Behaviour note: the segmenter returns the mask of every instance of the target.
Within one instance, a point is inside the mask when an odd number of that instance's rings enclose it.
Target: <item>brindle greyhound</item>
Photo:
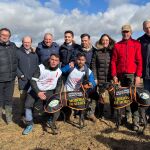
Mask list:
[[[86,110],[88,107],[90,100],[89,102],[87,92],[89,88],[90,90],[91,86],[89,83],[84,83],[86,84],[81,84],[81,89],[79,89],[83,92],[83,96],[85,99],[85,108],[83,109],[78,109],[74,111],[74,115],[75,119],[78,114],[79,117],[79,128],[81,129],[85,127],[85,114]]]
[[[113,100],[114,109],[116,113],[116,118],[115,116],[116,120],[116,126],[118,130],[120,125],[121,125],[122,119],[122,110],[120,110],[126,107],[126,106],[131,104],[134,98],[133,95],[134,97],[133,93],[130,100],[129,99],[127,103],[122,103],[121,105],[117,105],[117,103],[115,106],[115,95],[116,91],[120,88],[119,85],[120,84],[115,84],[108,82],[106,83],[104,83],[103,86],[103,91],[108,90],[109,93],[111,97],[112,102]]]

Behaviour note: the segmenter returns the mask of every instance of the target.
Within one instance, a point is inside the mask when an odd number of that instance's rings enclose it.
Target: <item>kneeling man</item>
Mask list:
[[[45,102],[54,94],[58,92],[60,92],[61,86],[61,75],[62,73],[60,69],[59,68],[59,64],[60,60],[59,59],[59,55],[55,54],[51,54],[49,59],[42,64],[40,64],[38,68],[33,75],[33,76],[30,82],[31,82],[31,88],[32,88],[27,97],[25,104],[25,118],[27,125],[23,132],[23,135],[26,135],[32,131],[33,127],[33,116],[32,112],[34,105],[37,100],[41,100],[44,102]],[[53,119],[57,120],[59,116],[59,111],[53,114]]]

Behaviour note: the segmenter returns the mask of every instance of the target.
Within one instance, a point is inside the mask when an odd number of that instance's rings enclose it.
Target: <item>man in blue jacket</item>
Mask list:
[[[68,73],[68,76],[64,86],[64,90],[67,91],[76,91],[80,90],[81,86],[81,84],[85,82],[86,81],[89,85],[91,88],[87,91],[89,94],[89,91],[94,89],[96,85],[93,73],[87,66],[85,63],[86,63],[86,58],[85,54],[81,53],[78,53],[77,55],[77,59],[75,63],[74,67],[70,65],[69,64],[61,68],[63,74],[64,73]],[[87,113],[87,117],[94,122],[96,122],[96,119],[94,115],[94,112],[90,111],[90,113]],[[69,121],[69,115],[71,114],[67,114],[68,119]],[[68,113],[70,113],[69,110]]]
[[[46,33],[44,36],[44,40],[38,44],[38,47],[36,48],[36,52],[39,58],[39,60],[40,64],[44,62],[44,61],[48,59],[51,54],[59,54],[59,45],[55,42],[53,40],[53,35],[50,33]]]
[[[32,47],[32,38],[29,36],[25,36],[22,40],[22,46],[20,48],[17,52],[17,59],[18,63],[17,70],[18,82],[20,94],[20,101],[21,105],[20,106],[21,112],[21,116],[25,115],[24,114],[24,105],[27,94],[27,92],[30,86],[30,81],[32,77],[33,73],[34,73],[38,66],[38,57],[35,51]]]

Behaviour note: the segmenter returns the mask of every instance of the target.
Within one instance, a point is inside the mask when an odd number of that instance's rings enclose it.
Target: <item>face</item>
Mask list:
[[[72,43],[73,42],[73,38],[72,34],[68,33],[66,33],[64,37],[65,43],[68,44]]]
[[[0,33],[0,41],[6,43],[9,41],[10,37],[10,33],[8,31],[2,30]]]
[[[148,35],[150,36],[150,22],[146,22],[143,27],[144,32]]]
[[[101,42],[104,48],[105,46],[107,48],[109,45],[110,40],[109,40],[108,36],[104,36],[101,40]]]
[[[50,67],[54,68],[58,66],[57,65],[59,64],[59,58],[58,58],[53,55],[52,55],[49,60],[49,63]]]
[[[22,45],[23,43],[24,48],[28,50],[29,49],[31,48],[32,41],[30,37],[25,37],[23,40]]]
[[[82,57],[78,57],[77,60],[77,64],[80,68],[84,66],[86,61],[86,59],[83,55]]]
[[[83,48],[89,48],[91,44],[91,42],[88,36],[86,36],[81,39],[81,44]]]
[[[122,31],[122,36],[124,40],[127,40],[131,38],[131,33],[132,35],[131,31]]]
[[[50,47],[51,46],[53,41],[53,37],[50,35],[48,34],[44,36],[44,42],[46,46]]]

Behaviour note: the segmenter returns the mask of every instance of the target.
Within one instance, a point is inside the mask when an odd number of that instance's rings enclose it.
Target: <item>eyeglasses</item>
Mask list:
[[[0,34],[0,36],[7,37],[11,36],[8,34]]]

